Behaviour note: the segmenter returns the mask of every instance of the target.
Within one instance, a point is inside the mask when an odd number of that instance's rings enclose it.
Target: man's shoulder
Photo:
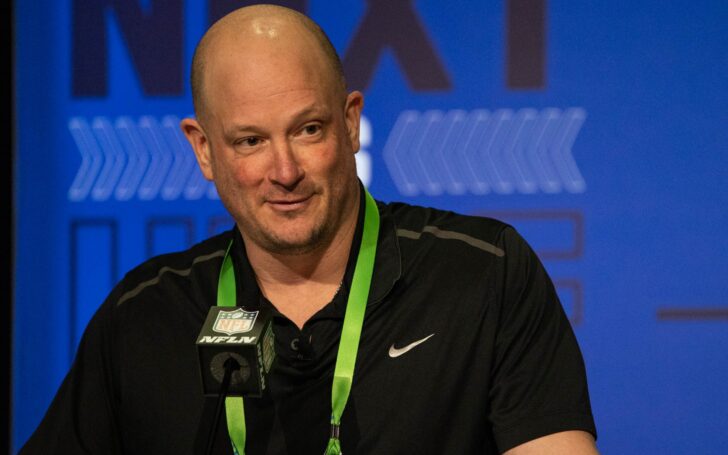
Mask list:
[[[514,230],[507,224],[495,219],[483,216],[467,215],[448,210],[407,204],[399,201],[386,204],[382,204],[382,212],[392,216],[395,225],[398,237],[430,241],[434,242],[440,240],[455,240],[454,245],[458,245],[468,249],[472,248],[502,257],[502,239],[505,232]]]
[[[111,294],[115,296],[117,306],[124,301],[131,300],[147,288],[185,285],[194,280],[211,280],[216,279],[223,258],[232,239],[232,231],[227,231],[202,241],[184,250],[176,252],[163,254],[149,258],[129,271]]]

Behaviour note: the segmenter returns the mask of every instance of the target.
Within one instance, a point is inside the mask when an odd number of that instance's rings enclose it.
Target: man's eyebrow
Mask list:
[[[260,128],[253,125],[243,124],[236,124],[238,125],[233,125],[228,128],[224,128],[222,132],[224,140],[230,143],[237,139],[241,133],[245,134],[260,135],[264,134],[264,130]]]
[[[330,110],[325,107],[317,105],[311,105],[301,109],[301,110],[291,116],[291,122],[292,126],[298,126],[297,124],[308,117],[319,117],[323,120],[330,118]],[[252,124],[235,124],[225,131],[229,135],[237,133],[244,132],[260,133],[264,132],[265,128]]]
[[[229,128],[226,132],[232,133],[241,132],[260,132],[262,129],[254,125],[240,124],[236,125],[234,125]]]
[[[325,107],[317,105],[312,105],[302,109],[297,113],[292,116],[294,123],[299,121],[307,117],[313,116],[324,117],[328,117],[330,114],[330,110]]]

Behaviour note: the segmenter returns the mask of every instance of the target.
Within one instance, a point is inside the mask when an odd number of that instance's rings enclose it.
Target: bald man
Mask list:
[[[330,42],[316,24],[297,12],[271,5],[240,8],[213,25],[201,40],[193,60],[192,83],[196,117],[181,122],[204,176],[215,184],[223,204],[235,221],[235,228],[179,253],[153,258],[129,273],[115,288],[87,327],[73,366],[44,419],[21,453],[202,453],[214,414],[215,400],[203,398],[194,342],[209,307],[215,305],[222,261],[231,260],[238,307],[274,312],[275,358],[264,397],[243,399],[239,408],[229,408],[213,440],[213,453],[280,454],[456,454],[595,454],[594,430],[581,354],[550,280],[533,252],[511,227],[496,221],[407,205],[375,203],[357,180],[354,154],[358,151],[362,93],[347,93],[341,64]],[[339,370],[345,358],[355,358],[353,371]]]

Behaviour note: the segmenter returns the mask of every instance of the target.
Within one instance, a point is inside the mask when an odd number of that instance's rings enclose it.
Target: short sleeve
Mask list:
[[[107,339],[109,331],[110,316],[113,306],[107,302],[97,311],[85,331],[78,348],[75,360],[40,424],[20,451],[20,455],[46,454],[114,454],[121,453],[121,447],[116,429],[110,367],[110,347]]]
[[[568,430],[583,430],[597,436],[591,411],[583,359],[571,326],[559,301],[552,282],[541,263],[532,250],[513,228],[507,227],[501,234],[499,245],[505,252],[499,303],[500,309],[491,380],[489,419],[492,424],[495,438],[500,452],[545,435]]]

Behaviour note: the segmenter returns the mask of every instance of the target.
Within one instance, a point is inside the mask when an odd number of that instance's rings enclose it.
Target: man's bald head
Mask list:
[[[254,5],[236,10],[216,22],[205,34],[197,46],[193,57],[191,73],[191,82],[193,102],[197,119],[202,120],[206,113],[205,88],[206,71],[212,58],[220,58],[220,50],[240,42],[248,44],[257,39],[262,47],[275,41],[278,46],[292,46],[301,45],[301,40],[311,40],[315,47],[311,51],[321,53],[327,64],[327,71],[330,71],[330,79],[334,85],[331,89],[341,94],[343,100],[346,94],[346,86],[343,69],[340,59],[329,39],[320,27],[308,17],[294,10],[274,5]]]

